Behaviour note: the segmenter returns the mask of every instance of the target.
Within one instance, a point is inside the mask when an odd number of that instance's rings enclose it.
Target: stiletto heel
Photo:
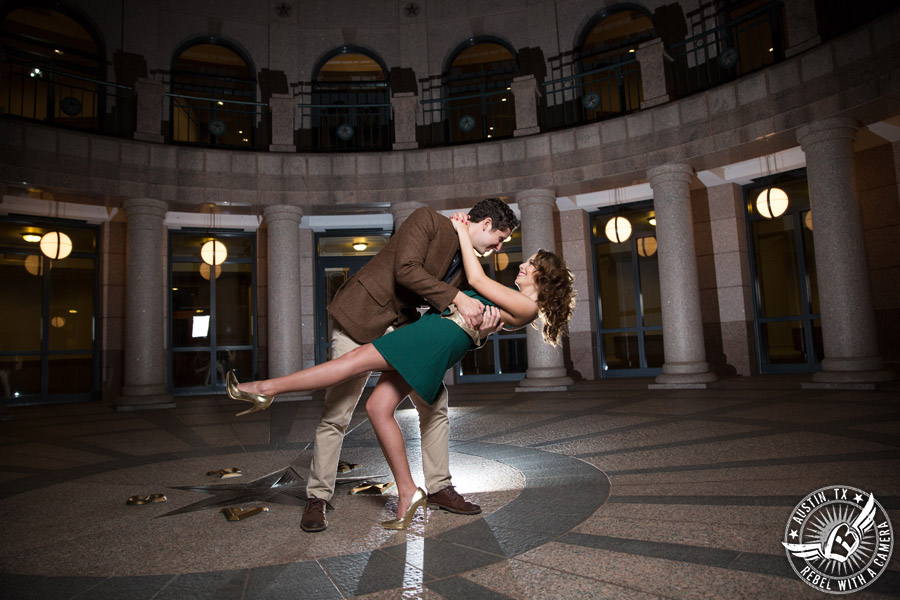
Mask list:
[[[242,416],[249,413],[266,409],[274,401],[274,396],[256,393],[245,392],[238,389],[238,382],[232,369],[226,374],[226,391],[229,398],[251,403],[254,406],[244,411],[240,412],[235,416]]]
[[[410,506],[402,518],[401,517],[380,523],[383,528],[393,530],[404,530],[408,528],[413,519],[418,508],[421,506],[423,510],[424,519],[423,523],[427,524],[427,494],[420,488],[417,489],[412,498]]]

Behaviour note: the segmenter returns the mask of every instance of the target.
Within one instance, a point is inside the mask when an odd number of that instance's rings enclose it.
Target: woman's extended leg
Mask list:
[[[285,376],[269,379],[238,384],[238,390],[274,396],[288,392],[310,391],[326,388],[358,375],[372,371],[389,371],[393,369],[370,342],[338,358]]]
[[[398,517],[404,515],[409,507],[417,487],[412,477],[401,430],[395,416],[395,410],[408,394],[411,388],[396,371],[389,371],[382,374],[366,405],[367,414],[376,434],[377,438],[397,484],[398,498]]]

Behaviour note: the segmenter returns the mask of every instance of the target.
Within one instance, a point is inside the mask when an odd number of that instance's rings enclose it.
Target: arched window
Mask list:
[[[391,112],[388,82],[385,66],[378,56],[360,48],[342,47],[327,54],[316,67],[312,87],[311,105],[301,107],[304,119],[309,118],[313,134],[312,147],[319,150],[332,151],[386,150],[391,148],[390,124]]]
[[[253,148],[256,144],[256,125],[262,105],[255,102],[256,87],[255,68],[238,48],[224,41],[207,39],[186,44],[174,56],[171,72],[170,115],[171,141],[207,145]]]
[[[582,32],[576,54],[577,67],[580,73],[580,100],[584,114],[584,120],[588,122],[633,111],[639,109],[642,98],[640,67],[636,60],[636,50],[640,44],[656,37],[654,26],[649,14],[645,9],[632,4],[621,4],[606,9],[594,16]]]
[[[62,126],[91,130],[102,130],[108,86],[103,83],[105,76],[105,48],[101,38],[90,23],[79,15],[62,12],[62,8],[33,7],[16,8],[4,15],[0,27],[0,42],[4,56],[0,86],[0,101],[6,114],[47,122]]]
[[[513,48],[501,40],[487,37],[479,37],[470,39],[456,48],[448,60],[441,80],[443,96],[439,103],[435,101],[425,103],[426,120],[442,127],[441,136],[437,143],[465,143],[512,136],[515,129],[515,110],[511,88],[512,80],[519,74],[518,58]],[[439,111],[440,119],[436,118],[435,111]]]

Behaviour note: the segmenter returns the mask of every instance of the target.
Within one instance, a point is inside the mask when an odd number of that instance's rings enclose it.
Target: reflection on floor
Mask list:
[[[647,379],[579,383],[567,392],[514,393],[514,384],[464,385],[451,388],[451,467],[457,489],[484,509],[479,516],[462,516],[430,509],[427,525],[420,516],[407,532],[389,532],[377,525],[396,509],[393,486],[384,495],[348,493],[362,481],[390,482],[389,471],[360,405],[346,437],[342,458],[360,467],[341,474],[326,532],[305,534],[299,526],[306,478],[314,427],[321,408],[322,394],[307,402],[277,402],[267,411],[236,419],[237,404],[222,398],[180,398],[176,409],[119,414],[99,403],[11,408],[13,420],[0,423],[0,540],[0,588],[3,598],[213,598],[430,598],[822,598],[793,573],[781,545],[790,511],[806,494],[828,485],[848,485],[874,493],[897,529],[900,525],[900,384],[872,391],[802,390],[800,377],[730,379],[703,390],[649,390]],[[900,597],[900,552],[895,551],[887,572],[853,598]],[[398,413],[417,481],[422,482],[416,419],[408,403]],[[242,495],[244,489],[280,480],[284,491],[261,500]],[[248,509],[264,505],[270,510],[231,522],[219,511],[223,505]],[[126,505],[129,496],[164,494],[168,501]],[[242,476],[220,479],[215,470],[239,468]]]

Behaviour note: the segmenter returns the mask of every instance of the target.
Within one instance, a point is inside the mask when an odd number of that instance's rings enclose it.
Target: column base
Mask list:
[[[270,144],[269,149],[270,152],[275,152],[292,153],[296,152],[296,145],[290,144]]]
[[[118,412],[149,410],[175,408],[176,404],[173,395],[166,393],[161,394],[153,394],[131,395],[122,394],[115,402],[115,407]]]
[[[532,135],[540,132],[540,126],[532,126],[534,127],[523,128],[514,130],[514,137],[519,137]]]
[[[164,136],[158,134],[143,132],[135,132],[133,135],[133,139],[146,142],[159,143],[164,143]]]
[[[397,142],[392,144],[392,150],[401,150],[418,149],[419,145],[418,142]]]
[[[717,382],[718,378],[715,373],[708,371],[696,373],[665,373],[661,374],[655,378],[654,383],[648,385],[648,389],[706,389],[709,383]]]
[[[640,103],[640,109],[643,110],[656,106],[669,102],[670,99],[668,94],[649,99],[646,99]]]
[[[520,381],[518,386],[515,388],[515,392],[536,392],[559,391],[567,391],[569,386],[571,386],[574,382],[572,378],[567,376],[560,377],[526,378]]]
[[[896,379],[896,373],[889,370],[870,370],[844,371],[824,370],[816,373],[812,376],[812,381],[800,384],[802,389],[845,389],[868,390],[875,389],[877,383],[892,381]]]

